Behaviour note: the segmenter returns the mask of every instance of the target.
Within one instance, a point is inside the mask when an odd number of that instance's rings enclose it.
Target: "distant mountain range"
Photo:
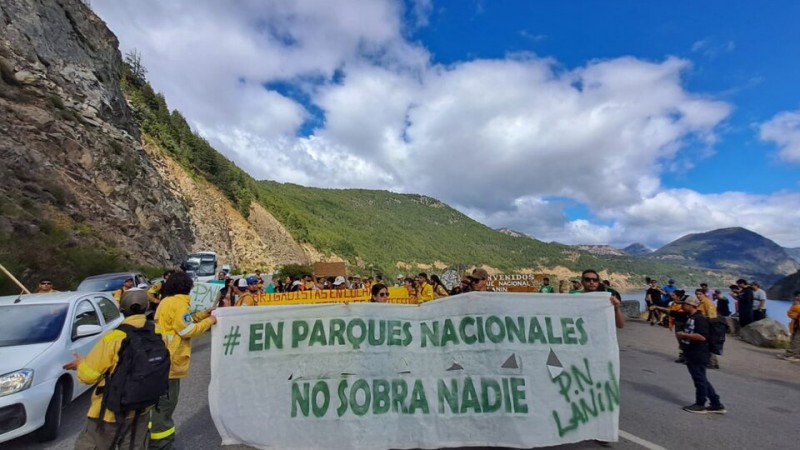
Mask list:
[[[674,263],[723,271],[732,275],[750,280],[758,280],[768,286],[786,276],[794,273],[800,268],[800,264],[788,255],[785,249],[763,236],[741,227],[712,230],[708,232],[686,235],[645,256],[648,259]]]
[[[642,255],[647,254],[652,252],[652,250],[640,243],[634,243],[622,249],[623,252],[630,255]]]

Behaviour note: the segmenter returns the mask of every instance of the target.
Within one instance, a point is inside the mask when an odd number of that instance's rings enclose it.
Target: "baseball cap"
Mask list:
[[[244,278],[239,278],[236,282],[236,286],[240,288],[246,288],[247,286],[247,280]]]
[[[293,280],[292,286],[297,286],[301,285],[301,281],[299,280],[295,280],[294,282]]]
[[[488,280],[489,276],[488,272],[485,269],[481,268],[477,268],[472,271],[471,278],[473,278],[477,280]]]
[[[671,284],[675,283],[675,280],[670,278],[669,280],[668,278],[668,283]]]
[[[695,306],[695,307],[699,306],[700,302],[699,301],[696,297],[692,296],[690,296],[686,298],[683,303],[689,305]]]
[[[346,279],[342,276],[337,276],[334,281],[332,285],[337,286],[345,283]]]
[[[149,303],[147,292],[141,289],[131,289],[125,292],[124,292],[120,300],[120,311],[127,311],[134,305],[140,305],[140,313],[144,313]]]
[[[259,282],[258,278],[254,276],[251,276],[246,279],[246,284],[248,285],[252,284],[256,284]]]

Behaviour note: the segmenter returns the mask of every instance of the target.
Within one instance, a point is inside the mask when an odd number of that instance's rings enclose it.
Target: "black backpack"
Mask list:
[[[726,321],[720,318],[717,318],[709,320],[709,326],[710,330],[708,342],[710,352],[718,355],[722,355],[723,347],[726,339],[726,335],[728,328]]]
[[[169,385],[170,355],[160,335],[156,334],[153,322],[147,321],[143,327],[139,328],[126,324],[120,325],[117,329],[127,334],[119,349],[117,364],[114,371],[105,375],[105,385],[102,389],[102,398],[100,415],[101,425],[106,410],[112,411],[117,418],[117,431],[110,449],[115,449],[120,439],[125,417],[130,412],[135,411],[131,432],[130,446],[134,448],[136,425],[145,408],[155,405],[163,394],[167,393]]]

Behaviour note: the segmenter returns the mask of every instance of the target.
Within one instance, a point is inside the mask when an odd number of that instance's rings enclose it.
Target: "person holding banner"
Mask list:
[[[599,275],[594,269],[587,269],[582,272],[581,281],[583,288],[583,292],[608,292],[611,294],[610,301],[614,308],[614,313],[615,323],[617,328],[623,328],[625,323],[625,318],[621,310],[621,298],[619,293],[601,283]]]
[[[488,272],[482,268],[475,268],[469,277],[471,281],[471,291],[491,291],[488,280],[489,276]]]
[[[192,278],[184,272],[176,272],[166,282],[164,288],[165,297],[161,302],[155,316],[156,334],[161,334],[170,354],[169,390],[159,400],[155,407],[151,410],[150,449],[174,449],[176,428],[172,416],[177,405],[180,388],[180,380],[188,375],[191,355],[191,338],[202,334],[209,330],[217,321],[216,317],[211,315],[212,308],[192,314],[190,312],[190,293],[193,286]]]
[[[380,283],[372,285],[370,302],[377,303],[387,303],[389,295],[388,287]]]

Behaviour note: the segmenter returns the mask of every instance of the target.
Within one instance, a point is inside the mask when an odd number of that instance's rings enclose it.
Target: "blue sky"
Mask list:
[[[795,85],[800,78],[800,2],[648,1],[324,1],[320,0],[215,2],[211,0],[122,2],[95,0],[91,6],[119,38],[122,51],[140,50],[152,85],[212,144],[255,177],[322,187],[383,189],[434,196],[489,226],[513,228],[545,241],[625,246],[636,241],[655,248],[688,233],[732,226],[747,227],[787,247],[800,247],[796,225],[800,219],[800,90]]]

